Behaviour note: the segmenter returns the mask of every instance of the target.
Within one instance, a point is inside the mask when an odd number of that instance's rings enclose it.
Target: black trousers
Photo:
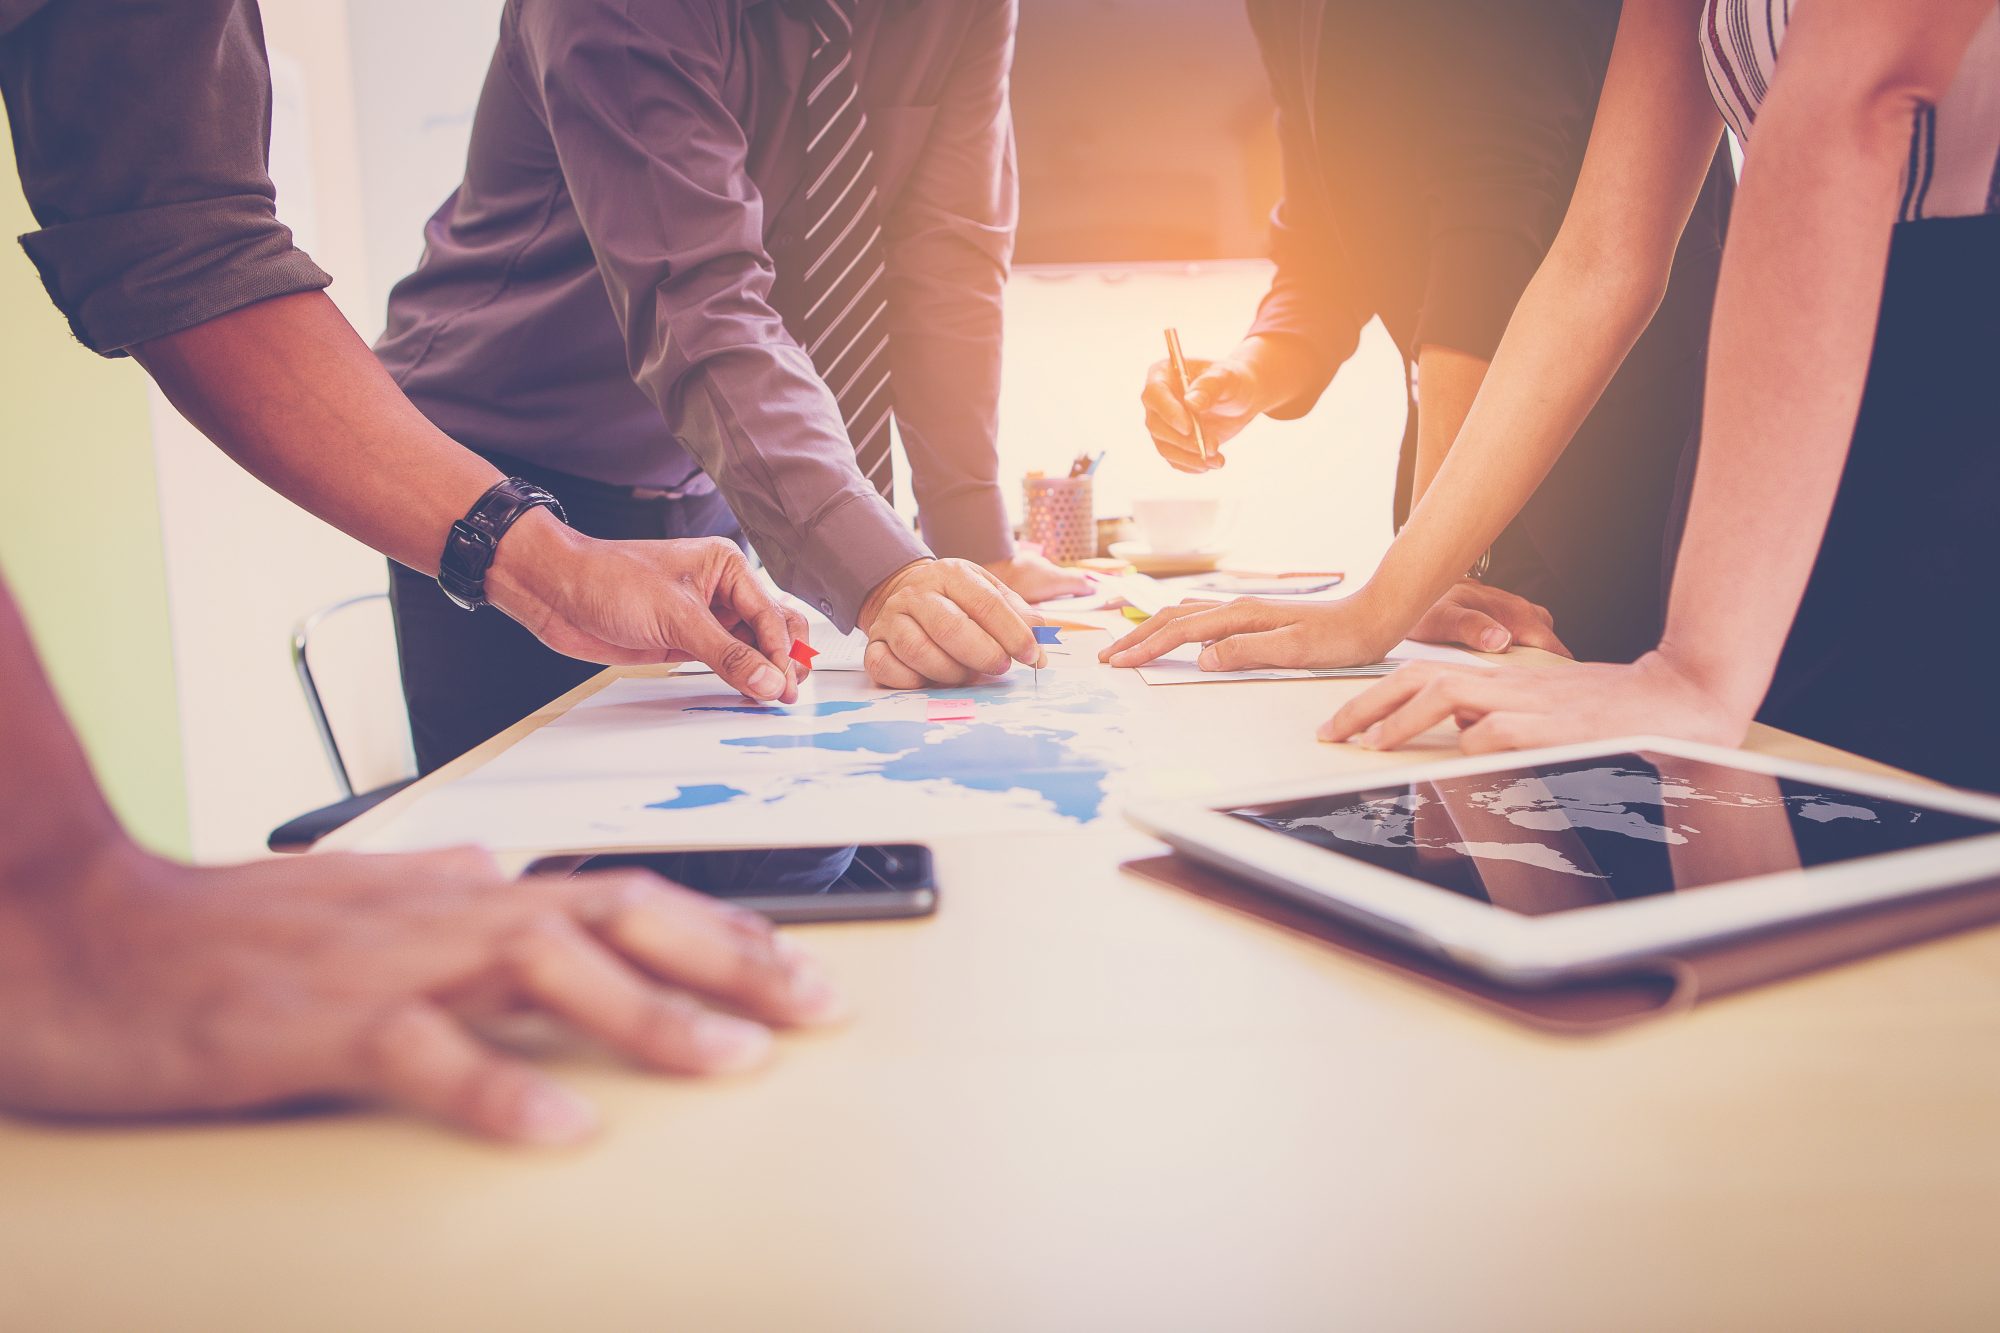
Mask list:
[[[2000,539],[2000,216],[1904,222],[1895,232],[1876,339],[1852,446],[1820,552],[1760,720],[1955,785],[2000,792],[2000,603],[1995,577]]]
[[[391,592],[403,683],[419,770],[428,773],[520,720],[601,670],[600,666],[556,654],[504,613],[490,607],[468,613],[448,600],[433,579],[391,562]],[[636,498],[628,491],[498,458],[495,466],[544,486],[559,498],[573,527],[596,538],[644,540],[722,535],[742,543],[740,526],[719,493],[674,499]]]

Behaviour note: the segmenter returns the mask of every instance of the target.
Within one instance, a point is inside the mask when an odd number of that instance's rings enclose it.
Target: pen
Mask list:
[[[1175,381],[1177,392],[1184,402],[1189,386],[1186,366],[1177,329],[1169,327],[1164,331],[1169,361]],[[1204,463],[1208,460],[1209,452],[1199,418],[1190,410],[1189,415],[1195,440]]]

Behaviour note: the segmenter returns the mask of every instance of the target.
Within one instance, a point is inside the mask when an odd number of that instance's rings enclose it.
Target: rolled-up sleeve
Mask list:
[[[23,188],[40,228],[19,239],[82,344],[107,356],[268,298],[326,287],[330,278],[293,244],[291,232],[278,221],[268,165],[270,82],[261,23],[252,0],[53,0],[0,40],[0,72]]]
[[[908,456],[925,539],[938,554],[985,562],[1007,559],[1014,547],[997,473],[997,431],[1002,356],[1003,298],[1018,217],[1018,183],[1008,87],[1016,24],[1016,0],[991,0],[979,9],[963,39],[910,175],[885,218],[886,286],[896,420]]]
[[[860,474],[835,401],[769,301],[774,268],[763,242],[763,201],[748,174],[745,134],[720,94],[732,33],[724,6],[713,3],[633,6],[608,0],[521,0],[504,21],[518,26],[516,78],[542,109],[565,179],[625,339],[629,373],[724,495],[780,585],[824,608],[843,629],[852,625],[867,594],[890,573],[929,552]]]
[[[1287,420],[1307,413],[1358,344],[1361,331],[1372,316],[1354,294],[1345,272],[1345,248],[1326,210],[1318,154],[1309,131],[1307,100],[1313,91],[1299,86],[1296,32],[1278,32],[1265,28],[1265,7],[1252,6],[1253,22],[1272,84],[1284,187],[1270,219],[1270,246],[1275,272],[1249,332],[1254,335],[1287,336],[1303,341],[1314,353],[1314,377],[1306,390],[1268,415]]]

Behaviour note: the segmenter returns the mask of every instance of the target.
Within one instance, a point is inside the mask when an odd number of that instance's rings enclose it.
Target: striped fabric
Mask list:
[[[2000,213],[2000,5],[1998,1],[1965,53],[1953,84],[1938,104],[1914,112],[1900,211],[1901,220]],[[1698,38],[1715,101],[1733,132],[1746,143],[1769,89],[1793,7],[1812,0],[1706,0]]]
[[[852,34],[854,0],[808,0],[803,6],[817,34],[806,71],[806,216],[813,219],[802,233],[799,280],[790,284],[785,320],[838,402],[861,471],[886,499],[894,493],[889,434],[892,400],[885,314],[884,255],[876,189],[872,181],[873,155],[853,67]]]

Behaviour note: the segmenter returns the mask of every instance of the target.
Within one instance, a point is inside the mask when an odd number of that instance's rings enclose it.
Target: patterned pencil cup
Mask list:
[[[1096,530],[1090,477],[1032,477],[1025,479],[1025,537],[1040,545],[1046,558],[1058,564],[1072,564],[1096,554]]]

